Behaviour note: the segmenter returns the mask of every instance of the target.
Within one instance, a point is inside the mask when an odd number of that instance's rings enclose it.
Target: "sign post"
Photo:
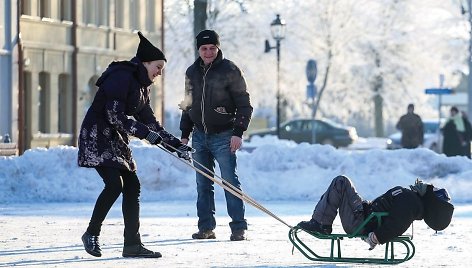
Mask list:
[[[312,121],[311,125],[312,131],[312,136],[311,143],[314,144],[316,143],[316,122],[315,115],[317,107],[316,106],[317,87],[314,83],[316,79],[317,73],[317,64],[315,60],[311,59],[307,61],[306,72],[307,79],[309,83],[307,86],[307,101],[310,102],[311,100],[312,117]]]
[[[442,75],[440,75],[440,87],[438,88],[431,88],[425,89],[425,94],[429,94],[438,95],[438,125],[439,129],[441,126],[441,113],[442,99],[442,95],[454,94],[454,90],[450,88],[443,88],[444,76]],[[437,143],[439,147],[439,132],[438,134],[438,143]]]
[[[442,96],[443,95],[453,94],[455,90],[448,88],[427,88],[429,89],[425,89],[425,94],[429,94],[438,95],[438,117],[439,121],[441,117]]]

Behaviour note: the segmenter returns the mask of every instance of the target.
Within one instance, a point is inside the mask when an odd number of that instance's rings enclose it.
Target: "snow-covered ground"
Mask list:
[[[296,250],[292,256],[292,246],[288,239],[288,227],[250,206],[246,205],[249,228],[247,241],[229,242],[230,234],[222,190],[216,186],[217,206],[217,239],[209,241],[193,241],[190,236],[196,229],[195,192],[194,171],[160,149],[133,140],[133,152],[138,164],[138,174],[142,185],[141,228],[142,240],[146,246],[163,254],[163,258],[155,260],[125,259],[121,257],[123,223],[119,201],[115,204],[102,229],[101,240],[103,251],[103,258],[94,258],[83,251],[80,238],[86,227],[96,198],[104,185],[94,170],[76,167],[77,150],[71,146],[29,150],[22,157],[0,157],[0,267],[90,267],[94,265],[105,267],[243,267],[369,266],[371,265],[329,264],[310,261]],[[381,141],[365,141],[350,148],[358,150],[337,150],[329,146],[296,144],[268,137],[244,144],[249,149],[238,152],[238,170],[244,191],[290,225],[309,219],[315,204],[332,179],[339,174],[345,174],[353,180],[359,192],[367,199],[372,199],[393,186],[411,184],[418,177],[448,189],[456,207],[451,226],[437,235],[420,220],[414,223],[415,258],[400,267],[465,267],[472,262],[469,244],[472,238],[472,181],[472,161],[462,157],[448,158],[425,149],[388,151],[380,148]],[[370,252],[364,242],[352,239],[345,241],[344,253],[360,255],[375,254],[382,256],[383,248],[377,248]],[[337,220],[334,225],[335,232],[343,232]],[[318,247],[322,241],[312,241],[314,247]]]

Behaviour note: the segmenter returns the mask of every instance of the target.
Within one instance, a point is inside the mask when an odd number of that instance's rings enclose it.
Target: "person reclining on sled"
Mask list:
[[[315,207],[311,220],[298,223],[298,227],[306,231],[328,235],[332,233],[332,224],[339,210],[341,222],[344,230],[347,234],[352,234],[361,223],[373,212],[388,212],[388,216],[383,216],[379,227],[375,217],[365,225],[359,234],[366,236],[363,240],[369,244],[371,250],[378,244],[383,244],[401,235],[407,230],[414,220],[424,220],[429,227],[437,231],[444,230],[451,222],[454,207],[450,202],[450,196],[445,188],[437,188],[430,184],[425,183],[417,179],[414,185],[410,185],[410,189],[398,186],[392,188],[382,195],[370,202],[362,198],[357,192],[351,180],[345,176],[336,176]]]

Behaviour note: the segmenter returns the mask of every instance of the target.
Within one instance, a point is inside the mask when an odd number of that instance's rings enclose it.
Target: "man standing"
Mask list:
[[[182,110],[180,125],[182,143],[187,144],[192,131],[192,145],[195,150],[193,156],[195,167],[204,170],[198,162],[214,173],[215,159],[220,167],[222,179],[240,189],[240,184],[236,171],[236,151],[241,147],[243,132],[247,129],[252,113],[252,108],[244,77],[241,71],[232,61],[225,59],[221,50],[218,34],[212,30],[203,30],[196,37],[196,41],[199,57],[186,71],[185,92],[185,100],[179,105]],[[216,239],[214,231],[216,226],[215,215],[214,182],[197,172],[196,177],[198,198],[197,198],[198,232],[192,235],[192,239]],[[246,240],[247,221],[244,217],[245,208],[242,200],[225,191],[226,200],[228,213],[232,220],[229,224],[232,232],[230,241]]]
[[[424,129],[423,123],[420,116],[414,113],[414,105],[409,103],[407,110],[407,114],[403,115],[397,123],[396,128],[402,132],[401,143],[403,148],[412,149],[417,147],[423,144],[424,134]]]

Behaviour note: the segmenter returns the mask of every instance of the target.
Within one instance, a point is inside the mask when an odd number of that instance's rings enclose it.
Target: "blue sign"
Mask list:
[[[311,59],[307,62],[306,71],[307,79],[310,84],[313,83],[314,83],[315,80],[317,75],[317,64],[315,60]]]
[[[306,93],[307,99],[314,99],[316,97],[317,91],[316,85],[312,84],[308,84],[310,85],[307,85],[307,89]]]
[[[454,92],[454,90],[449,88],[428,88],[430,89],[425,89],[425,94],[434,94],[438,95],[453,94]]]

